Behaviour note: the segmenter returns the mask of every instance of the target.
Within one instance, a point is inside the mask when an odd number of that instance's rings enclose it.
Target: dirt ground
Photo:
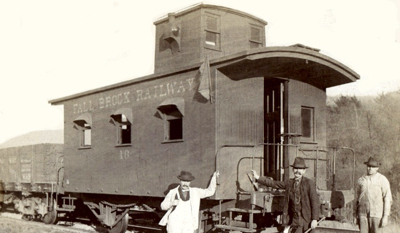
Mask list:
[[[66,228],[60,229],[60,226],[48,225],[44,224],[40,222],[35,222],[22,220],[20,215],[4,213],[2,213],[0,217],[0,233],[69,233],[85,232],[86,233],[95,232],[90,226],[80,225],[82,226],[77,225],[70,229]]]
[[[79,223],[72,224],[68,222],[60,222],[56,225],[47,225],[41,222],[30,221],[22,220],[21,215],[8,213],[0,213],[0,233],[94,233],[98,232],[91,226]],[[129,231],[129,230],[125,233],[136,233],[133,231]]]

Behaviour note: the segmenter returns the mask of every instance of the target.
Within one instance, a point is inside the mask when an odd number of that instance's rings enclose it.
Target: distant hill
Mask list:
[[[1,144],[0,143],[0,148],[16,147],[20,146],[31,145],[47,143],[56,143],[63,144],[64,142],[64,137],[63,130],[59,129],[61,130],[53,130],[35,131],[22,135],[13,138],[8,140]]]
[[[364,105],[369,105],[374,103],[374,100],[378,97],[376,96],[354,96]],[[327,98],[327,102],[326,102],[328,106],[332,106],[335,105],[335,100],[336,100],[341,96],[328,96]]]
[[[375,99],[376,99],[380,96],[354,96],[364,105],[370,105],[375,103]],[[341,95],[337,95],[333,96],[327,96],[327,100],[326,102],[328,106],[336,105],[335,104],[335,100],[337,100]],[[389,92],[384,95],[386,95],[396,99],[399,99],[400,101],[400,91],[392,91],[394,92]],[[347,96],[345,95],[343,95],[343,96]]]

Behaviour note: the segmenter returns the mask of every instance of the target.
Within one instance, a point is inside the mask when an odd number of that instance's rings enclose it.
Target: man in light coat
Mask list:
[[[387,225],[391,207],[392,199],[390,184],[386,177],[378,172],[380,164],[376,159],[370,157],[368,161],[364,162],[367,166],[367,174],[358,179],[356,192],[357,198],[357,207],[358,221],[360,229],[360,233],[375,233],[379,232],[379,229]]]
[[[167,225],[167,233],[193,233],[198,227],[199,217],[200,199],[214,195],[216,188],[216,179],[219,175],[218,171],[214,172],[210,182],[209,187],[205,189],[190,187],[190,182],[196,178],[189,172],[183,170],[178,177],[180,181],[180,185],[174,189],[170,190],[161,204],[161,210],[167,210],[167,212],[161,220],[159,224],[162,225]]]

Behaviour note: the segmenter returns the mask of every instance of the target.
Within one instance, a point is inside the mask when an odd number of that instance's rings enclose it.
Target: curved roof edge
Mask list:
[[[288,64],[286,65],[296,65],[297,71],[302,71],[310,68],[309,62],[313,62],[314,66],[312,71],[321,71],[322,73],[329,70],[338,74],[339,74],[341,79],[333,82],[328,83],[327,82],[325,88],[356,81],[361,78],[357,73],[342,63],[330,57],[318,52],[320,50],[305,46],[294,45],[292,46],[282,46],[266,47],[250,50],[243,51],[238,53],[215,59],[211,62],[215,65],[220,63],[219,69],[231,74],[234,76],[238,69],[245,66],[249,67],[270,66],[276,65],[277,64],[272,62],[271,58],[278,58]],[[254,75],[258,75],[265,74],[267,77],[266,68],[263,72],[254,72]],[[291,69],[293,66],[286,66],[285,69]],[[282,73],[282,69],[280,71],[276,73]],[[258,66],[254,66],[257,62]],[[236,70],[231,72],[228,70]],[[273,69],[272,70],[277,71],[277,69]],[[315,79],[318,76],[314,76]]]
[[[219,9],[235,14],[251,18],[252,19],[256,20],[266,25],[268,24],[266,21],[260,18],[245,12],[230,8],[222,6],[209,4],[197,3],[181,10],[172,13],[178,16],[179,16],[198,9],[203,8],[215,8]],[[168,14],[166,15],[161,17],[157,20],[154,23],[154,25],[161,23],[168,20]]]

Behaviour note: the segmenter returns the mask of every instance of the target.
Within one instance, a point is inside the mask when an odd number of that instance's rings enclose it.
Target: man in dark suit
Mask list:
[[[251,170],[256,182],[273,188],[286,190],[284,201],[283,218],[283,225],[290,225],[290,233],[301,233],[310,228],[314,229],[318,223],[320,203],[316,190],[316,185],[312,180],[303,176],[306,171],[307,167],[304,159],[300,157],[296,157],[293,165],[289,165],[293,168],[294,177],[286,181],[275,181],[268,177],[260,177],[255,170]]]

